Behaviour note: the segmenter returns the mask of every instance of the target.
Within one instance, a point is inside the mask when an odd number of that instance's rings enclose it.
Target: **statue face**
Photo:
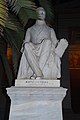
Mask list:
[[[46,15],[44,8],[40,7],[38,9],[37,7],[37,12],[39,17],[38,18],[42,20],[44,20]]]

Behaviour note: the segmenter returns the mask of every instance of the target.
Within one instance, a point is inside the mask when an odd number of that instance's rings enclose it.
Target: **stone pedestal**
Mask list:
[[[9,120],[63,120],[62,111],[62,101],[66,94],[67,89],[60,87],[35,87],[37,88],[31,87],[12,87],[7,89],[8,95],[9,95],[11,99],[11,103],[10,116]]]

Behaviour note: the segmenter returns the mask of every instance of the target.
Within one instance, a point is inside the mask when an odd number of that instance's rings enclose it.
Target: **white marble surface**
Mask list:
[[[9,120],[63,120],[62,111],[62,101],[66,94],[66,91],[67,89],[61,87],[49,88],[35,88],[19,87],[12,87],[7,89],[8,95],[9,95],[11,99],[11,103],[10,116]]]
[[[32,87],[60,87],[60,80],[53,80],[41,79],[37,80],[25,79],[16,79],[15,82],[15,86],[19,86]]]
[[[27,29],[25,37],[25,41],[24,39],[21,50],[22,54],[19,67],[17,78],[20,79],[31,79],[29,78],[34,77],[36,79],[38,77],[40,77],[44,79],[56,79],[61,78],[61,59],[60,59],[63,55],[68,45],[68,44],[67,40],[63,38],[64,39],[58,40],[57,38],[54,29],[48,26],[45,21],[46,13],[44,9],[45,8],[39,7],[37,10],[37,12],[40,18],[38,19],[34,25]]]

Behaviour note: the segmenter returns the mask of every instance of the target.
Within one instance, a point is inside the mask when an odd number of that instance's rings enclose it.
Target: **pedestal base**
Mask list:
[[[35,88],[19,87],[12,87],[7,89],[8,93],[8,95],[9,95],[11,99],[11,103],[10,116],[9,120],[63,120],[62,113],[62,101],[66,94],[66,91],[67,89],[61,87],[47,88]]]

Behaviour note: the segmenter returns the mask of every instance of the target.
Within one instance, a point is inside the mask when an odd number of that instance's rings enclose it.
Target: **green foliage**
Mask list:
[[[8,11],[6,2],[4,1],[6,0],[0,0],[0,25],[5,26],[5,23],[8,15],[7,11]]]
[[[33,2],[30,0],[17,0],[14,5],[15,6],[14,9],[17,14],[18,14],[21,8],[26,8],[34,10],[35,6],[34,2]]]
[[[5,1],[6,0],[0,0],[0,34],[2,34],[3,28],[4,26],[5,28],[5,24],[8,16],[8,10],[7,5]]]
[[[24,26],[25,26],[30,18],[33,19],[37,19],[37,15],[35,10],[33,9],[27,8],[27,11],[26,8],[21,8],[18,15],[20,20],[23,25]]]
[[[18,65],[19,61],[20,53],[21,46],[24,36],[24,31],[22,29],[18,29],[17,32],[7,28],[5,28],[5,33],[4,31],[5,38],[10,45],[11,45],[12,51],[12,59],[14,71],[15,75],[16,75]]]

